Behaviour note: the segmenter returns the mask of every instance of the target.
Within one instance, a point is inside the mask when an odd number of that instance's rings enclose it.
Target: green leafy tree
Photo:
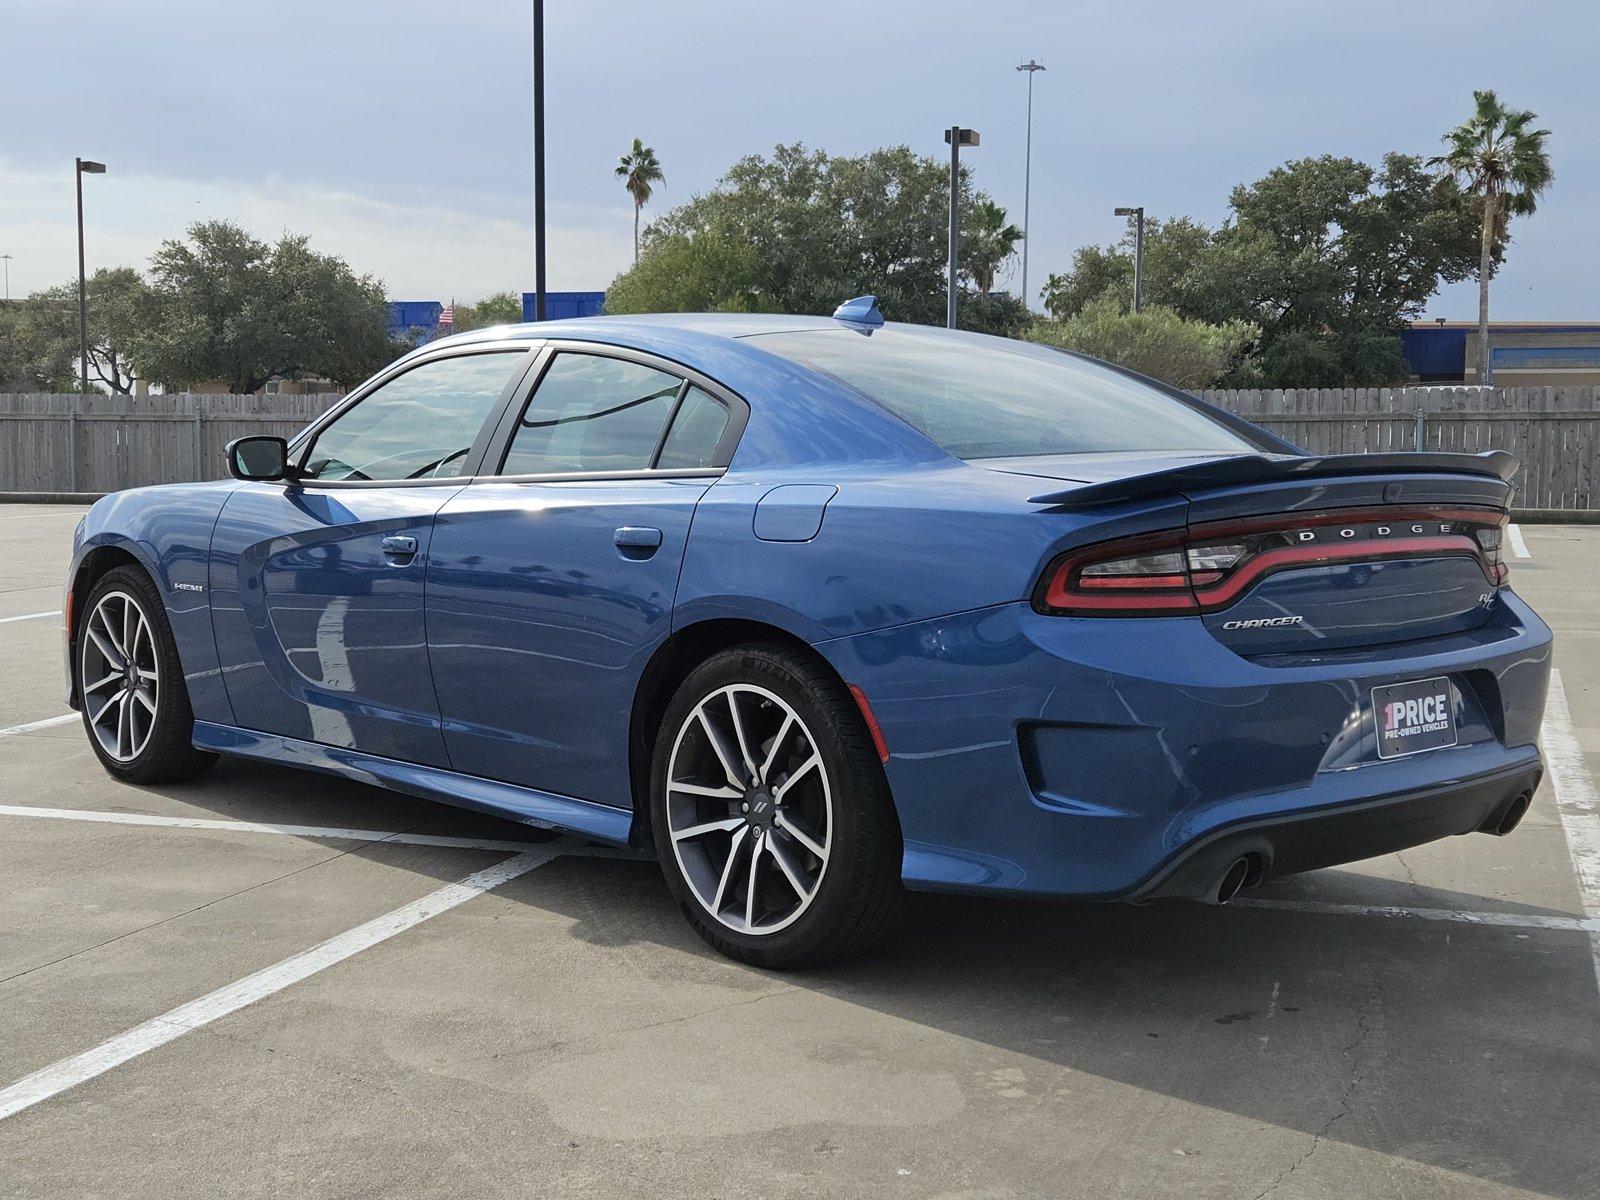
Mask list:
[[[1290,162],[1231,194],[1232,217],[1216,231],[1185,218],[1147,221],[1144,285],[1148,302],[1172,307],[1181,317],[1217,325],[1243,320],[1260,330],[1252,351],[1227,380],[1238,386],[1355,386],[1395,382],[1408,376],[1398,334],[1441,285],[1468,277],[1477,258],[1476,217],[1459,186],[1432,173],[1419,158],[1391,153],[1380,168],[1333,155]],[[1132,305],[1132,234],[1115,245],[1080,250],[1070,272],[1050,277],[1045,289],[1046,307],[1058,318],[1070,317],[1101,297]]]
[[[1443,168],[1474,197],[1479,214],[1479,260],[1478,379],[1488,381],[1490,353],[1488,330],[1490,281],[1509,238],[1509,217],[1531,215],[1536,209],[1538,198],[1553,181],[1553,170],[1545,145],[1551,131],[1532,127],[1537,115],[1530,111],[1509,109],[1492,90],[1474,91],[1474,115],[1445,135],[1446,153],[1431,160],[1429,164]]]
[[[343,387],[353,386],[396,355],[400,348],[387,335],[388,310],[381,284],[370,276],[356,276],[341,259],[311,251],[307,238],[285,234],[271,246],[228,222],[212,221],[191,225],[186,239],[166,241],[152,258],[151,272],[156,318],[132,350],[136,365],[143,376],[181,385],[221,379],[236,393],[254,392],[272,378],[301,374],[325,378]]]
[[[634,229],[634,257],[637,264],[640,251],[640,214],[643,207],[651,198],[655,183],[664,183],[664,174],[653,149],[643,145],[642,140],[636,137],[629,152],[622,156],[613,174],[621,178],[635,205]]]
[[[78,352],[76,331],[70,343],[64,341],[50,328],[55,322],[40,320],[42,316],[34,300],[0,301],[0,391],[23,392],[64,392],[78,390]],[[76,325],[76,301],[74,296],[73,320]]]
[[[736,310],[811,314],[832,312],[844,299],[871,292],[889,319],[928,324],[943,324],[947,243],[948,165],[902,147],[883,148],[858,157],[835,157],[796,145],[777,147],[770,157],[750,156],[735,164],[712,191],[666,213],[644,231],[640,260],[607,289],[607,312]],[[960,182],[964,212],[962,274],[970,280],[977,207],[989,197],[973,192],[964,169]],[[962,301],[964,326],[989,328],[1021,305],[978,304]]]
[[[1036,321],[1024,334],[1029,340],[1084,353],[1182,388],[1199,389],[1211,386],[1235,368],[1259,332],[1247,322],[1231,321],[1218,325],[1182,318],[1175,310],[1161,305],[1145,306],[1137,314],[1124,307],[1116,298],[1108,296],[1096,299],[1063,321]]]
[[[521,297],[507,290],[489,295],[473,305],[455,304],[454,309],[454,330],[458,332],[501,325],[521,323],[523,316]]]
[[[710,231],[694,237],[675,233],[654,236],[640,265],[618,277],[606,292],[607,313],[678,312],[747,312],[776,311],[773,300],[763,290],[763,268],[755,249],[720,231]]]
[[[98,269],[86,282],[85,303],[88,337],[88,363],[91,386],[97,382],[116,394],[131,394],[134,384],[133,349],[149,329],[154,318],[154,299],[150,289],[135,268]],[[77,281],[32,294],[23,304],[24,318],[18,331],[33,347],[34,360],[39,364],[67,362],[67,378],[77,380],[80,336]]]
[[[1110,295],[1125,307],[1132,307],[1135,235],[1132,218],[1123,237],[1111,246],[1084,246],[1075,253],[1071,271],[1049,275],[1041,293],[1047,311],[1058,320],[1070,317],[1101,297]],[[1187,274],[1201,264],[1211,248],[1213,233],[1206,227],[1184,216],[1167,219],[1146,217],[1142,288],[1144,304],[1177,306],[1189,280]]]

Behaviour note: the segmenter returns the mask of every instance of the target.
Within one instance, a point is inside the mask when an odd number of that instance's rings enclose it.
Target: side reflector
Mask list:
[[[890,754],[884,735],[867,698],[863,690],[857,685],[851,684],[847,686],[858,707],[866,724],[881,762],[886,765],[890,758]]]

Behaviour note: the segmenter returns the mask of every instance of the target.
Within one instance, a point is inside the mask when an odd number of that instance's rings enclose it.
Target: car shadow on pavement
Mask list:
[[[766,979],[1036,1059],[1038,1086],[1057,1096],[1072,1093],[1075,1075],[1087,1075],[1497,1184],[1575,1200],[1600,1194],[1600,1145],[1591,1134],[1600,1107],[1600,1055],[1593,962],[1583,933],[1165,901],[1142,907],[914,896],[904,928],[868,956],[831,967],[773,975],[723,960],[692,934],[648,859],[567,857],[502,886],[496,894],[568,920],[570,937],[639,965],[641,978],[669,971],[713,982]],[[550,836],[525,827],[344,781],[258,764],[224,761],[202,784],[149,790],[226,818],[536,841]],[[1383,880],[1330,870],[1296,880],[1292,893],[1303,900],[1322,890],[1340,900],[1376,903],[1395,903]],[[1439,909],[1487,908],[1482,897],[1408,884],[1404,903]],[[465,873],[459,856],[443,850],[416,869],[448,882]],[[1564,915],[1496,901],[1495,911]],[[349,853],[382,853],[369,843]]]

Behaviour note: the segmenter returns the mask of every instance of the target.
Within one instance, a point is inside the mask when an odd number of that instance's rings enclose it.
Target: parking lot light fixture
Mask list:
[[[951,149],[949,212],[947,306],[947,328],[956,328],[958,284],[960,165],[959,158],[961,145],[978,147],[980,139],[977,131],[954,125],[945,131],[945,140]]]
[[[86,394],[89,390],[88,375],[88,349],[86,307],[86,291],[82,178],[84,174],[103,174],[106,170],[105,164],[79,157],[75,159],[75,184],[77,209],[79,322],[80,326],[80,376],[81,392]]]
[[[1027,73],[1027,112],[1025,146],[1025,175],[1023,241],[1021,271],[1021,293],[1025,308],[1031,308],[1027,285],[1028,273],[1030,200],[1031,196],[1031,129],[1033,78],[1035,73],[1047,69],[1044,65],[1030,59],[1028,62],[1018,65],[1015,70]]]
[[[1136,240],[1135,248],[1133,309],[1135,313],[1141,311],[1142,303],[1142,251],[1144,231],[1144,206],[1136,207],[1117,207],[1114,211],[1115,215],[1136,218],[1135,236]]]

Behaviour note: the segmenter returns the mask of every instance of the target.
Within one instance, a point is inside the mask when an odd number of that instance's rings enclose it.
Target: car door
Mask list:
[[[525,344],[443,354],[404,365],[297,441],[290,460],[299,466],[292,482],[247,483],[229,495],[213,534],[209,579],[213,624],[222,672],[236,722],[241,727],[412,762],[448,766],[425,642],[423,598],[434,516],[480,461],[502,404],[508,401],[535,356]]]
[[[673,599],[695,504],[725,466],[748,411],[741,400],[683,368],[628,351],[558,344],[538,364],[538,384],[523,409],[508,409],[481,477],[448,500],[437,517],[428,574],[428,644],[450,758],[456,770],[622,807],[630,806],[627,751],[632,698],[644,665],[669,632]]]

